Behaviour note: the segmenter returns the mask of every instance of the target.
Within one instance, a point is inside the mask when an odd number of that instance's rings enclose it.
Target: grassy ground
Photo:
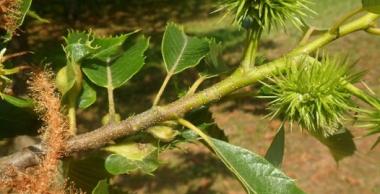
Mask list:
[[[25,44],[37,53],[31,59],[37,62],[44,61],[53,63],[56,68],[64,64],[64,57],[52,53],[58,52],[63,54],[60,45],[61,38],[66,32],[65,28],[85,29],[92,28],[96,34],[111,34],[129,31],[139,28],[146,34],[152,36],[152,43],[147,66],[132,83],[121,89],[116,91],[118,110],[124,117],[148,109],[159,85],[163,78],[159,65],[161,60],[159,52],[160,38],[166,21],[175,21],[185,25],[188,32],[199,35],[212,36],[224,42],[227,48],[224,58],[232,67],[239,62],[243,45],[244,34],[226,20],[221,20],[218,14],[208,14],[214,9],[212,0],[193,0],[179,3],[171,0],[161,1],[131,1],[129,5],[122,4],[116,8],[109,4],[102,9],[76,8],[84,12],[76,15],[61,9],[62,3],[53,0],[50,5],[53,10],[62,10],[54,13],[47,6],[41,14],[52,22],[42,25],[35,22],[29,23],[25,29],[27,36],[26,40],[19,40],[20,44],[13,44],[14,50]],[[344,159],[338,165],[330,155],[327,148],[305,133],[295,130],[286,132],[286,148],[283,169],[290,176],[308,193],[323,194],[373,194],[380,193],[380,145],[370,152],[370,146],[374,141],[374,137],[354,139],[359,150],[354,156]],[[121,176],[114,180],[115,185],[119,185],[120,190],[135,193],[226,193],[233,194],[244,193],[243,189],[218,160],[201,145],[191,144],[163,154],[161,158],[164,164],[153,176]],[[263,105],[252,98],[235,101],[227,101],[213,105],[212,110],[217,123],[227,133],[231,143],[244,147],[260,154],[264,154],[276,132],[279,122],[264,119]],[[360,32],[337,41],[326,48],[333,53],[347,54],[358,60],[358,68],[368,70],[365,79],[375,92],[380,93],[379,80],[380,69],[379,58],[380,39]],[[290,29],[286,32],[274,32],[263,39],[260,52],[269,59],[278,57],[295,46],[301,35],[295,30]],[[359,0],[351,0],[335,6],[336,0],[316,1],[316,7],[322,7],[328,14],[316,16],[317,22],[313,23],[322,29],[345,11],[358,4]],[[101,95],[97,103],[98,107],[80,113],[80,127],[82,131],[100,126],[100,115],[104,115],[104,91],[99,91]],[[182,84],[189,85],[194,77],[192,72],[180,75],[184,80]],[[362,135],[366,130],[354,128],[353,133],[358,136]],[[47,5],[41,0],[36,6]],[[170,97],[167,101],[174,100]]]

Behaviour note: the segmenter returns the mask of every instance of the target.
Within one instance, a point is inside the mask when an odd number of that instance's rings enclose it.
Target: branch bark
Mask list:
[[[286,62],[290,59],[296,60],[299,55],[305,53],[309,53],[314,51],[342,36],[361,30],[366,30],[373,21],[379,17],[379,15],[373,14],[368,14],[341,27],[340,32],[338,36],[327,33],[319,38],[308,44],[295,49],[287,55],[274,61],[268,63],[264,65],[254,68],[248,72],[243,70],[242,68],[238,68],[232,75],[218,83],[202,91],[195,94],[186,96],[174,102],[164,106],[156,106],[144,112],[128,118],[120,123],[107,125],[93,131],[71,138],[68,142],[65,151],[65,156],[68,157],[76,152],[86,151],[99,148],[107,144],[111,141],[125,136],[133,134],[139,131],[164,121],[180,118],[184,114],[189,111],[205,104],[220,100],[224,96],[234,91],[257,82],[278,72],[286,68]],[[39,164],[41,156],[44,156],[44,148],[40,145],[36,145],[0,159],[0,173],[9,165],[22,169]]]

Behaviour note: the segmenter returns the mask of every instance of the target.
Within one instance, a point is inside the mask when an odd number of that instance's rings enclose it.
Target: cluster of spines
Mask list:
[[[297,27],[303,26],[302,17],[306,16],[308,12],[312,12],[312,10],[308,8],[309,0],[225,0],[222,4],[218,10],[226,10],[230,14],[234,16],[235,23],[242,25],[245,27],[256,28],[263,30],[264,29],[270,30],[273,26],[278,27],[282,27],[286,25],[286,23],[290,21],[292,23]],[[247,27],[247,22],[249,24]]]
[[[334,134],[342,125],[347,112],[355,109],[355,105],[351,97],[351,93],[345,88],[345,84],[355,82],[360,75],[356,73],[352,73],[352,66],[347,58],[324,56],[320,61],[306,57],[300,61],[288,61],[288,68],[283,72],[269,79],[271,84],[264,83],[270,90],[270,94],[265,97],[271,99],[268,109],[272,112],[267,116],[280,118],[292,123],[295,122],[312,133],[327,136]]]

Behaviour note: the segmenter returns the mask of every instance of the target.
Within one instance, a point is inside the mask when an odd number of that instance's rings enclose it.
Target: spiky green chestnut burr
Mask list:
[[[289,62],[288,68],[285,72],[268,79],[272,82],[269,84],[264,83],[270,90],[269,95],[265,97],[271,99],[269,106],[270,113],[269,116],[283,119],[292,123],[298,123],[301,127],[306,129],[315,134],[326,136],[334,134],[343,124],[343,120],[349,110],[355,109],[355,104],[351,98],[351,94],[345,87],[346,84],[355,82],[358,78],[358,74],[352,72],[352,64],[345,58],[337,57],[323,56],[321,60],[319,61],[309,57],[297,62]]]

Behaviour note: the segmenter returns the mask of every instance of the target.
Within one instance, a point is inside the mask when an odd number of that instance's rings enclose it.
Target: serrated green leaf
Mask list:
[[[13,105],[20,108],[32,108],[33,106],[33,101],[30,99],[24,98],[20,98],[8,95],[1,93],[0,92],[0,97],[4,100]]]
[[[106,180],[101,180],[101,182],[100,180],[94,189],[93,188],[92,194],[109,194],[109,188],[108,181]]]
[[[92,35],[91,32],[77,31],[73,30],[69,30],[69,31],[66,37],[64,38],[65,40],[66,45],[74,44],[79,43],[85,43],[89,41]]]
[[[67,58],[70,63],[76,63],[93,52],[97,49],[93,44],[94,39],[91,33],[91,32],[86,33],[88,32],[69,31],[68,35],[65,38],[66,45],[64,49],[66,53]]]
[[[281,166],[283,160],[285,141],[285,134],[284,125],[282,124],[279,129],[270,146],[265,156],[265,159],[272,163],[274,166],[279,167]]]
[[[363,8],[370,12],[377,14],[380,14],[380,1],[378,0],[362,0],[362,2]]]
[[[78,107],[82,109],[85,109],[92,105],[96,100],[97,96],[96,92],[92,86],[85,80],[84,79],[82,90],[80,95],[78,98]]]
[[[200,60],[206,56],[209,50],[209,48],[207,40],[194,37],[190,37],[186,35],[182,27],[177,26],[173,23],[169,23],[166,28],[163,38],[162,45],[162,52],[164,63],[166,70],[169,74],[175,74],[179,73],[188,68],[194,67],[199,64]]]
[[[143,36],[138,38],[135,44],[128,49],[118,58],[114,62],[109,65],[100,61],[88,61],[82,68],[85,74],[91,81],[97,85],[102,87],[116,89],[124,84],[141,69],[144,64],[145,56],[144,58],[144,53],[147,49],[149,45],[149,39]]]
[[[91,56],[91,58],[97,59],[102,61],[105,62],[112,59],[116,55],[120,52],[122,52],[121,47],[127,38],[131,35],[137,32],[137,31],[132,32],[127,34],[123,34],[119,36],[113,37],[105,37],[100,38],[96,37],[93,42],[93,45],[95,45],[97,49],[95,50]]]
[[[91,56],[91,58],[93,58],[101,60],[105,62],[111,60],[113,56],[117,54],[117,51],[120,51],[122,45],[127,38],[127,35],[121,35],[116,37],[115,37],[95,38],[93,44],[96,45],[97,48]]]

